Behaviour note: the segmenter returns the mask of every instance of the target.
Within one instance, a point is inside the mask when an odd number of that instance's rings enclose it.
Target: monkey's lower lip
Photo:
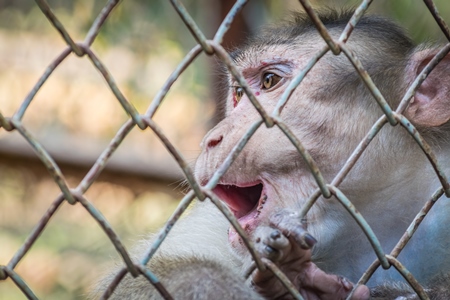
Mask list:
[[[256,183],[258,184],[239,186],[235,185],[231,185],[219,184],[215,187],[213,191],[218,195],[221,200],[225,202],[233,212],[235,216],[239,219],[243,217],[248,215],[253,212],[256,212],[255,218],[265,202],[265,198],[263,193],[264,187],[262,183]]]

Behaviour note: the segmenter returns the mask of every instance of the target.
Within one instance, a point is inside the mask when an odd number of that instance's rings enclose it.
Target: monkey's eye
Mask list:
[[[275,86],[282,78],[279,76],[273,73],[265,73],[263,74],[262,83],[262,87],[260,88],[267,90]]]
[[[234,87],[234,106],[236,106],[240,101],[244,94],[244,89],[241,87]]]

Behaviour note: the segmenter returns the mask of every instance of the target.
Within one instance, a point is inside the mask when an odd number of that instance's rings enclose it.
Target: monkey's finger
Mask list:
[[[286,210],[284,210],[271,217],[270,222],[273,227],[279,228],[285,236],[290,238],[303,249],[311,249],[318,241],[310,234],[306,231],[302,223],[298,214],[294,212]]]
[[[370,291],[368,287],[364,285],[359,285],[356,289],[352,295],[351,300],[366,300],[370,299]]]
[[[286,249],[289,245],[289,241],[278,229],[270,228],[270,234],[266,235],[264,239],[264,243],[269,246],[277,250],[279,250]]]
[[[255,234],[255,245],[257,250],[262,256],[267,258],[275,262],[277,261],[290,249],[289,240],[277,229],[265,226],[260,226],[257,230]]]
[[[317,241],[312,235],[302,228],[296,228],[295,230],[290,232],[290,235],[297,244],[303,249],[311,249],[317,242]]]
[[[281,250],[289,247],[289,241],[287,237],[282,234],[280,230],[271,227],[265,226],[261,226],[256,229],[255,234],[255,244],[259,247],[269,246],[277,250]]]
[[[344,278],[336,275],[327,274],[312,263],[305,264],[305,268],[300,280],[301,287],[306,290],[313,291],[315,294],[320,295],[320,300],[326,300],[345,299],[349,295],[353,288],[353,284]],[[368,287],[360,286],[355,291],[351,299],[354,300],[368,300],[370,295],[367,288]]]

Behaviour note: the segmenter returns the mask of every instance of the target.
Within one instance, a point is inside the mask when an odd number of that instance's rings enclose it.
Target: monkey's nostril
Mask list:
[[[219,137],[210,139],[207,144],[208,149],[209,148],[212,148],[216,146],[222,141],[223,137],[221,134]]]

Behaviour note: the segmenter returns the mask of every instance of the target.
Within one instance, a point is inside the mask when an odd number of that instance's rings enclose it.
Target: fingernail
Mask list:
[[[317,241],[311,234],[307,233],[304,237],[305,241],[308,246],[312,248],[317,242]]]
[[[271,254],[275,252],[276,250],[273,248],[269,246],[267,246],[266,245],[265,250],[268,254]]]
[[[281,234],[278,230],[274,230],[276,231],[271,232],[270,236],[272,239],[276,239],[280,238]]]
[[[353,286],[346,278],[342,278],[342,282],[344,286],[347,290],[351,290],[353,287]]]

